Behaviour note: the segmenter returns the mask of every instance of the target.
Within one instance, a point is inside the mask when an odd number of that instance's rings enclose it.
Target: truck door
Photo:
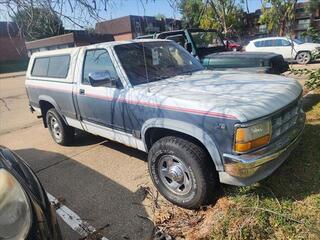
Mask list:
[[[110,57],[109,52],[105,49],[96,49],[87,49],[84,53],[82,68],[81,80],[79,80],[76,96],[77,100],[79,114],[82,122],[87,129],[92,129],[92,127],[104,127],[121,130],[123,129],[122,123],[117,123],[117,118],[115,118],[115,113],[120,114],[124,110],[121,101],[117,101],[123,91],[118,75]],[[102,72],[104,71],[108,71],[112,80],[119,81],[120,86],[103,86],[94,87],[89,84],[89,73],[95,73]]]

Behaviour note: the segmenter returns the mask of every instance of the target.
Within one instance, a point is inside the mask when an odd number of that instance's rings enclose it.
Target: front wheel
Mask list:
[[[71,143],[74,137],[74,128],[67,126],[61,117],[58,113],[54,108],[52,108],[47,111],[46,118],[46,122],[51,135],[55,142],[61,145],[67,145]]]
[[[311,60],[311,54],[308,52],[301,52],[297,55],[296,59],[299,64],[308,64]]]
[[[203,205],[210,203],[214,200],[216,189],[217,178],[215,169],[212,161],[205,150],[193,143],[177,137],[164,137],[157,141],[152,147],[149,152],[148,158],[149,172],[153,182],[161,194],[169,201],[181,207],[192,209],[196,209]]]

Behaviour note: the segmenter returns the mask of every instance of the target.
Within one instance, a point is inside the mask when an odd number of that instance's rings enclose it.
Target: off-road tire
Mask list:
[[[296,59],[297,63],[302,64],[308,64],[311,60],[311,53],[306,51],[302,51],[304,52],[299,52],[296,57]]]
[[[150,175],[154,184],[160,193],[169,201],[181,207],[191,209],[198,209],[199,207],[213,202],[217,193],[217,174],[213,162],[204,149],[192,142],[173,136],[167,136],[169,137],[164,137],[154,143],[149,152],[148,157],[148,166]],[[161,160],[168,155],[173,156],[182,161],[190,172],[189,177],[192,181],[191,190],[187,193],[183,195],[178,195],[168,188],[162,179],[159,172]]]
[[[47,111],[46,116],[46,122],[50,133],[55,142],[61,145],[65,146],[70,144],[74,138],[75,131],[73,127],[67,126],[61,117],[58,113],[54,108],[52,108]],[[58,136],[57,131],[59,127],[59,134]],[[54,128],[53,124],[54,125],[56,126]]]

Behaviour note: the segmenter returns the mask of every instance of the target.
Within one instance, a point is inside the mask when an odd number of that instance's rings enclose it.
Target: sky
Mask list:
[[[163,14],[167,17],[174,17],[179,18],[181,17],[179,11],[173,9],[169,4],[168,0],[148,0],[144,8],[141,0],[116,0],[120,2],[109,11],[102,15],[107,19],[111,19],[127,15],[142,15],[153,16],[159,13]],[[249,10],[252,12],[257,9],[261,8],[261,0],[249,0]],[[238,4],[241,0],[237,0]]]
[[[107,11],[101,11],[100,16],[107,20],[116,18],[128,15],[132,15],[153,16],[158,14],[162,14],[169,18],[175,18],[180,19],[181,15],[177,9],[172,8],[167,0],[113,0],[111,4],[107,7]],[[261,8],[261,0],[249,0],[249,9],[251,13],[257,9]],[[0,5],[0,21],[10,21],[10,18],[7,13],[7,9],[2,5]],[[77,29],[78,27],[74,24],[64,20],[64,25],[66,29]],[[96,22],[92,21],[92,26],[86,26],[89,27],[94,27],[95,23]],[[71,15],[70,14],[66,9],[66,14]],[[240,1],[241,0],[237,0],[239,4]]]

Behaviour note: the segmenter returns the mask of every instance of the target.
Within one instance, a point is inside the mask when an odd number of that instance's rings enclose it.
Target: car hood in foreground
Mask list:
[[[302,91],[301,85],[295,80],[275,75],[265,74],[258,74],[236,71],[199,71],[190,75],[178,76],[160,81],[142,85],[136,88],[136,90],[147,87],[151,99],[163,105],[173,106],[208,112],[213,112],[229,116],[233,116],[240,121],[244,122],[262,117],[270,114],[284,107],[298,98]]]

